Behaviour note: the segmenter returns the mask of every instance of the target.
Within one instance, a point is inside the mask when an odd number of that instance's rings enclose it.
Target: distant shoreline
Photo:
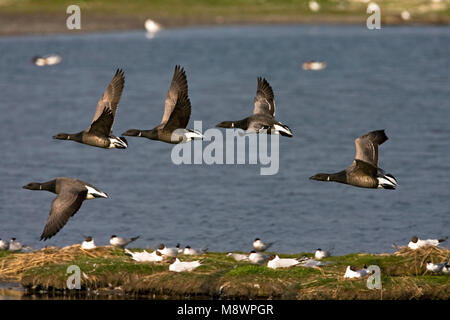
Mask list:
[[[68,30],[66,27],[66,20],[67,16],[53,13],[0,13],[0,36],[42,35],[63,34],[77,34],[107,32],[115,32],[141,30],[145,31],[144,24],[146,17],[138,15],[119,15],[109,16],[87,13],[82,16],[81,30]],[[270,24],[277,25],[297,24],[336,25],[357,25],[366,26],[365,16],[331,16],[322,15],[317,17],[305,16],[296,16],[247,17],[209,18],[202,17],[166,18],[154,19],[165,28],[240,25],[266,25]],[[411,21],[406,23],[399,18],[391,17],[382,21],[382,25],[404,25],[449,26],[450,19],[441,20],[431,19],[423,19]]]

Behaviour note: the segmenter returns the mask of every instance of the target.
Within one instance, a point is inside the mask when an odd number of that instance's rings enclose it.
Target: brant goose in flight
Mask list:
[[[448,239],[448,237],[446,237],[439,239],[432,239],[422,240],[417,237],[418,236],[413,236],[411,240],[408,244],[408,247],[411,249],[415,250],[422,247],[429,246],[437,246]]]
[[[253,243],[253,248],[258,252],[263,252],[273,245],[273,242],[265,244],[266,243],[262,242],[259,238],[256,238]]]
[[[275,109],[274,94],[272,89],[267,80],[260,77],[257,78],[257,92],[254,101],[254,108],[253,115],[241,120],[235,121],[225,121],[218,124],[217,127],[226,128],[238,128],[242,129],[248,133],[253,132],[259,133],[265,131],[269,134],[280,134],[291,138],[293,135],[289,127],[280,123],[275,120]]]
[[[112,235],[109,242],[110,242],[111,245],[115,247],[123,248],[129,244],[130,243],[138,239],[141,236],[138,236],[130,238],[117,237],[116,235]]]
[[[83,242],[82,241],[81,248],[86,250],[95,249],[96,247],[94,240],[91,236],[87,236]]]
[[[144,137],[153,140],[157,140],[173,144],[177,144],[181,142],[188,142],[194,139],[202,139],[203,137],[200,132],[185,128],[187,127],[191,113],[191,104],[188,95],[188,86],[185,72],[183,68],[176,64],[170,88],[165,101],[164,113],[160,124],[151,130],[147,130],[129,129],[121,135],[127,136]]]
[[[92,185],[76,179],[65,177],[59,177],[48,182],[40,183],[32,182],[23,187],[24,189],[35,190],[44,190],[54,193],[58,195],[52,202],[51,208],[45,227],[41,236],[40,240],[46,240],[55,235],[80,208],[84,200],[99,198],[108,198],[107,194],[100,191]]]
[[[353,162],[351,166],[344,170],[333,174],[319,173],[311,177],[312,180],[325,181],[332,181],[365,188],[376,188],[395,189],[397,186],[397,180],[390,174],[386,174],[382,169],[378,167],[378,146],[388,140],[388,138],[383,130],[379,130],[370,132],[360,137],[355,140],[356,150],[355,160]]]
[[[112,135],[111,131],[124,85],[124,72],[118,68],[112,80],[98,102],[96,111],[90,127],[85,130],[75,134],[60,133],[52,137],[55,139],[64,140],[70,140],[92,146],[109,149],[115,148],[124,149],[128,146],[125,138]]]

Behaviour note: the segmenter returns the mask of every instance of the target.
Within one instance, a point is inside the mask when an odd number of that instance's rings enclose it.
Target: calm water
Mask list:
[[[379,31],[370,31],[362,27],[258,26],[244,27],[176,29],[162,32],[149,41],[142,32],[90,35],[41,36],[0,38],[0,151],[0,238],[15,237],[35,248],[51,245],[63,246],[82,241],[82,235],[92,235],[99,245],[106,244],[111,234],[130,236],[141,235],[135,246],[154,246],[158,243],[207,246],[212,250],[248,250],[254,237],[275,241],[274,250],[285,252],[311,251],[318,247],[334,247],[337,254],[352,252],[390,252],[392,243],[405,244],[414,233],[421,237],[449,236],[450,134],[450,27],[387,27]],[[126,83],[114,128],[116,135],[130,128],[151,128],[158,124],[163,112],[163,105],[175,63],[186,67],[192,105],[191,128],[194,120],[202,120],[204,130],[222,121],[243,118],[252,112],[257,76],[266,76],[276,93],[277,118],[294,130],[294,138],[280,138],[280,172],[273,176],[259,176],[259,165],[173,165],[170,156],[173,145],[130,137],[128,150],[105,150],[69,142],[51,140],[52,135],[61,132],[77,132],[89,126],[98,99],[118,66],[126,71]],[[354,138],[371,130],[385,128],[390,139],[380,147],[380,166],[399,179],[397,191],[361,189],[339,184],[310,181],[308,177],[318,172],[335,172],[347,167],[354,158]],[[20,188],[31,181],[48,181],[58,176],[69,176],[88,181],[109,194],[111,198],[85,202],[80,210],[54,238],[45,242],[38,242],[54,195],[46,192],[33,192]],[[41,69],[28,62],[34,54],[59,53],[63,58],[62,64]],[[310,59],[327,61],[328,67],[320,72],[306,72],[301,69],[302,62]]]

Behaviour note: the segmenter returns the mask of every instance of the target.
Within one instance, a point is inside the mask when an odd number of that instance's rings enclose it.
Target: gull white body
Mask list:
[[[20,242],[14,239],[11,239],[9,243],[9,251],[18,251],[22,250],[23,246]]]
[[[207,250],[205,249],[194,249],[189,247],[185,247],[184,251],[183,249],[183,254],[188,255],[200,255],[206,253]]]
[[[255,239],[253,243],[253,248],[258,252],[262,252],[268,249],[273,243],[266,244],[262,241],[259,239]]]
[[[426,266],[426,269],[431,272],[436,273],[440,273],[443,269],[445,265],[445,263],[439,264],[428,262]]]
[[[177,257],[178,253],[178,248],[169,248],[165,247],[162,249],[157,249],[163,256],[172,257]]]
[[[316,261],[318,260],[312,259],[307,258],[305,259],[300,261],[300,265],[304,267],[315,268],[324,265],[328,263],[323,263],[320,261]]]
[[[62,59],[60,56],[56,55],[46,55],[48,56],[39,57],[34,61],[35,65],[39,66],[54,65],[60,63]]]
[[[348,266],[345,273],[344,278],[362,278],[366,276],[367,275],[367,271],[365,268],[358,270],[354,271],[353,269],[352,271],[350,266]]]
[[[93,239],[90,241],[86,241],[86,240],[82,242],[81,247],[83,249],[88,250],[95,249],[96,247],[94,240]]]
[[[446,262],[443,267],[441,271],[444,274],[449,274],[450,272],[450,264],[449,266],[448,262]]]
[[[0,250],[8,250],[9,246],[9,243],[7,241],[3,240],[0,239]]]
[[[313,62],[304,62],[302,66],[304,70],[313,70],[315,71],[324,69],[326,67],[326,63],[322,62],[319,62],[315,61]]]
[[[227,256],[230,257],[234,258],[237,261],[249,261],[249,259],[248,255],[236,253],[227,253]]]
[[[163,256],[156,253],[158,251],[155,251],[151,253],[149,253],[145,250],[141,252],[131,252],[130,250],[126,249],[125,248],[125,252],[130,255],[131,255],[133,260],[140,262],[159,262],[163,260]]]
[[[197,261],[181,262],[177,257],[175,261],[169,266],[169,270],[175,272],[180,272],[191,271],[195,269],[201,265],[200,261]]]
[[[294,266],[299,264],[300,263],[298,260],[290,258],[279,258],[279,256],[277,254],[274,259],[270,260],[269,260],[267,265],[268,267],[273,269],[282,268],[286,268]]]
[[[420,240],[420,239],[415,243],[411,241],[408,243],[408,247],[411,249],[415,250],[422,247],[429,246],[437,246],[440,244],[439,240],[435,239]]]
[[[139,237],[131,238],[124,238],[115,236],[110,238],[110,244],[115,247],[118,247],[123,248],[129,244],[130,243],[136,240]]]
[[[267,259],[268,257],[261,253],[257,252],[253,252],[249,254],[248,259],[252,264],[262,265]]]
[[[315,252],[315,259],[319,260],[325,258],[325,257],[329,257],[331,255],[330,251],[320,250],[322,249],[317,249]]]
[[[150,19],[147,19],[145,22],[145,29],[150,33],[155,33],[161,30],[161,25]]]

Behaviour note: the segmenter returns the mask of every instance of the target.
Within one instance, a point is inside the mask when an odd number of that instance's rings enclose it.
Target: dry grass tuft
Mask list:
[[[28,270],[33,268],[40,267],[51,264],[61,264],[68,263],[74,260],[77,256],[84,255],[95,258],[98,257],[108,258],[113,256],[111,247],[100,247],[90,250],[83,250],[79,244],[74,245],[65,247],[60,249],[56,247],[49,247],[29,253],[18,253],[10,256],[2,261],[0,267],[0,279],[5,280],[20,280],[23,273]]]

